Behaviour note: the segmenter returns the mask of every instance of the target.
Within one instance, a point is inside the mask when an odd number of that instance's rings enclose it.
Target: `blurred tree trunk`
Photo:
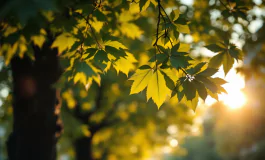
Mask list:
[[[40,48],[34,46],[35,61],[30,60],[26,55],[23,59],[15,57],[11,62],[13,81],[13,131],[9,137],[7,144],[9,160],[56,160],[56,144],[58,135],[55,135],[62,130],[58,120],[60,106],[56,89],[51,86],[58,80],[61,72],[57,55],[58,51],[55,49],[51,50],[50,47],[51,44],[45,43],[41,50]]]
[[[104,83],[102,79],[101,85],[98,88],[97,92],[97,96],[95,100],[96,109],[90,112],[82,112],[79,104],[76,105],[74,114],[76,118],[84,124],[90,126],[89,130],[90,130],[91,135],[88,137],[81,137],[76,140],[75,140],[74,144],[76,155],[76,160],[94,160],[92,151],[93,147],[92,141],[93,137],[97,131],[101,129],[101,125],[99,124],[89,124],[89,118],[95,113],[102,107],[103,107],[102,102],[103,96],[104,98],[104,93],[103,89],[104,87]]]
[[[95,160],[93,159],[92,144],[92,139],[93,137],[91,136],[89,137],[82,137],[76,140],[74,145],[76,154],[76,160]]]

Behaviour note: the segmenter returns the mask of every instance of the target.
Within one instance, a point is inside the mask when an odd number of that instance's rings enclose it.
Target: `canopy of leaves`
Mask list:
[[[0,14],[1,20],[1,46],[0,53],[4,58],[6,65],[8,65],[13,56],[30,56],[34,61],[34,45],[40,48],[46,43],[50,43],[51,48],[57,48],[60,57],[65,63],[65,71],[64,75],[69,83],[81,83],[88,89],[95,80],[100,86],[100,77],[111,69],[115,69],[117,73],[122,72],[128,76],[130,71],[135,72],[129,80],[133,80],[131,88],[131,94],[138,93],[147,88],[146,92],[147,100],[151,98],[159,108],[165,101],[176,94],[180,102],[184,96],[185,103],[186,103],[195,110],[200,96],[204,101],[208,94],[217,99],[219,93],[225,92],[220,83],[210,77],[217,72],[214,68],[218,69],[222,65],[226,75],[234,64],[234,59],[241,61],[243,57],[242,53],[235,44],[229,42],[229,32],[225,33],[228,37],[221,38],[221,42],[208,44],[204,47],[218,54],[211,58],[208,65],[205,63],[196,65],[199,61],[190,51],[190,44],[186,44],[180,36],[191,34],[190,27],[194,28],[195,24],[199,19],[190,22],[189,14],[174,8],[179,3],[170,1],[151,0],[129,1],[78,1],[74,3],[70,1],[63,1],[49,0],[42,3],[38,3],[27,10],[21,8],[27,8],[30,1],[23,3],[14,0],[3,3]],[[247,8],[241,2],[237,1],[230,4],[225,4],[220,2],[208,7],[218,9],[223,5],[221,11],[225,18],[232,16],[236,18],[246,19],[246,14]],[[140,52],[146,52],[145,55],[151,58],[149,61],[135,71],[137,62],[141,60]],[[194,33],[200,34],[195,28]],[[197,8],[197,1],[193,6]],[[209,28],[212,26],[208,24]]]

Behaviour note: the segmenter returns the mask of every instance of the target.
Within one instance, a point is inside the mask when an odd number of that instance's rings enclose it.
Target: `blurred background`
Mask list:
[[[64,86],[61,91],[62,104],[61,113],[64,126],[64,132],[57,146],[59,160],[79,160],[84,159],[92,154],[95,159],[118,160],[221,160],[261,160],[265,159],[265,65],[265,28],[264,24],[265,8],[263,0],[247,0],[241,2],[247,4],[255,4],[248,12],[246,19],[241,18],[237,21],[231,16],[226,17],[217,9],[210,9],[216,4],[221,8],[220,2],[213,0],[180,0],[179,5],[180,11],[191,19],[191,35],[180,35],[180,41],[191,44],[191,54],[196,58],[210,57],[215,54],[203,47],[206,44],[201,41],[210,42],[210,36],[230,31],[232,36],[230,40],[242,49],[245,55],[245,59],[234,64],[233,69],[224,77],[222,69],[214,76],[224,78],[228,83],[223,86],[228,93],[219,96],[219,102],[209,97],[204,101],[200,101],[195,113],[183,104],[179,104],[175,97],[171,99],[158,110],[152,102],[146,102],[145,93],[129,96],[129,89],[131,84],[126,75],[122,74],[117,75],[113,70],[102,76],[100,87],[95,83],[90,86],[88,91],[82,86]],[[4,60],[0,58],[0,160],[6,160],[6,140],[12,128],[12,110],[11,103],[12,99],[10,73],[4,65]],[[131,45],[135,52],[141,49],[144,37],[140,40]],[[149,60],[144,54],[140,54],[139,66]],[[203,11],[209,15],[207,20],[203,18]],[[212,23],[212,28],[203,28],[206,24]],[[138,23],[147,20],[142,18]],[[224,23],[224,17],[229,21]],[[150,27],[156,22],[150,22]],[[169,11],[173,8],[165,8]],[[139,48],[132,46],[140,46]]]

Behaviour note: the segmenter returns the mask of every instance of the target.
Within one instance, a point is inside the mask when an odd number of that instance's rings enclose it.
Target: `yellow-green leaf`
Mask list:
[[[177,72],[177,71],[170,68],[166,68],[168,69],[161,69],[161,71],[165,73],[175,84],[178,79]]]
[[[179,32],[182,33],[190,34],[190,30],[188,25],[186,25],[176,24],[176,26]]]
[[[35,35],[31,37],[31,39],[35,45],[36,45],[40,48],[42,48],[43,45],[46,39],[46,37],[45,37],[47,33],[46,32],[43,28],[42,30],[41,28],[40,33],[39,35]]]
[[[169,90],[166,85],[166,82],[163,75],[160,70],[158,70],[153,73],[150,81],[149,82],[147,89],[147,100],[151,98],[152,98],[154,102],[155,102],[159,109],[162,104],[163,104],[166,99],[167,95],[169,94]]]
[[[127,36],[128,37],[133,39],[138,38],[142,35],[143,31],[136,25],[133,23],[122,23],[120,27],[120,29],[121,33]]]
[[[118,74],[119,72],[120,71],[127,75],[128,76],[129,71],[133,70],[135,67],[136,66],[132,63],[134,63],[138,61],[134,58],[133,54],[127,52],[126,55],[128,55],[124,58],[122,57],[116,61],[115,60],[114,67],[116,70]]]
[[[80,72],[76,73],[76,75],[74,77],[74,83],[77,83],[79,81],[85,86],[87,83],[87,77],[84,72]]]
[[[195,112],[196,109],[198,104],[198,94],[196,91],[196,96],[191,100],[186,100],[188,99],[184,96],[182,100],[181,99],[181,103],[182,103],[193,110]]]
[[[63,33],[57,37],[56,38],[51,47],[52,48],[56,48],[57,46],[59,53],[60,55],[64,50],[68,49],[75,43],[76,39],[77,38],[75,38],[69,33]]]
[[[133,85],[132,83],[130,94],[133,94],[138,93],[146,88],[149,82],[152,77],[152,69],[150,68],[151,69],[147,68],[149,69],[140,69],[136,70],[135,74],[133,75],[132,76],[129,80],[134,80]]]
[[[156,7],[158,4],[156,0],[150,0],[152,4]]]
[[[180,10],[176,9],[172,11],[174,14],[174,16],[173,21],[177,20],[179,17],[179,11]]]
[[[209,62],[208,66],[211,68],[219,68],[221,66],[224,54],[223,52],[221,53],[220,53],[212,57]]]
[[[150,4],[150,0],[140,0],[139,4],[140,2],[140,7],[141,11],[145,11],[149,6]]]
[[[190,45],[189,44],[181,43],[180,44],[179,49],[176,51],[181,52],[189,52],[190,49]]]
[[[123,48],[121,49],[126,49],[128,48],[121,43],[117,41],[109,41],[111,40],[104,42],[104,45],[113,47],[117,49]]]
[[[35,35],[37,36],[32,36],[31,39],[35,45],[36,45],[40,48],[42,48],[43,45],[45,41],[45,36],[43,35]]]
[[[225,53],[223,56],[223,67],[225,75],[227,74],[232,67],[234,63],[234,59],[233,58],[229,53]]]

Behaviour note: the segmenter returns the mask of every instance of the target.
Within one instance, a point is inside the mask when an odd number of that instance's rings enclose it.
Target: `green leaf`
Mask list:
[[[194,74],[195,74],[201,71],[201,69],[208,63],[204,62],[200,62],[202,63],[198,63],[194,68]]]
[[[215,83],[219,85],[222,85],[227,83],[225,80],[217,77],[215,78],[210,79]]]
[[[172,52],[172,54],[171,52],[172,56],[185,56],[189,54],[190,53],[184,52]],[[190,60],[191,60],[191,59],[190,58]]]
[[[107,53],[103,50],[98,50],[95,55],[94,58],[95,65],[101,69],[103,71],[107,66],[107,62],[109,61]]]
[[[190,108],[195,112],[196,109],[198,104],[198,97],[199,99],[197,92],[195,96],[192,100],[187,100],[187,98],[185,97],[181,100],[181,104],[182,103],[188,107],[189,108]]]
[[[95,17],[96,17],[98,21],[107,21],[107,19],[106,15],[104,15],[101,11],[97,9],[97,10],[94,11],[93,15],[95,15]]]
[[[81,72],[85,73],[85,75],[89,77],[90,76],[91,76],[95,73],[91,67],[89,67],[91,66],[87,64],[86,61],[75,61],[74,68],[75,66],[76,72]]]
[[[160,66],[160,71],[162,72],[167,76],[175,83],[178,79],[177,75],[176,74],[178,73],[174,72],[174,70],[170,68],[161,68]]]
[[[188,100],[192,100],[196,95],[196,89],[193,83],[188,81],[187,79],[185,82],[184,80],[183,86],[184,90],[183,90],[187,99]]]
[[[213,52],[219,52],[224,50],[225,48],[222,47],[216,44],[212,44],[205,46],[205,47]]]
[[[195,80],[197,80],[203,83],[205,87],[211,91],[213,93],[217,93],[218,89],[218,88],[215,83],[210,80],[207,78],[203,76],[199,76],[199,75],[195,77]]]
[[[105,46],[109,46],[113,47],[117,49],[129,49],[121,43],[117,41],[111,41],[109,40],[105,42],[104,43]]]
[[[180,46],[180,43],[175,44],[171,49],[171,52],[177,52]]]
[[[219,101],[219,98],[217,93],[213,93],[209,90],[207,90],[208,95],[210,95],[210,96],[218,101]]]
[[[85,61],[75,60],[74,65],[75,70],[73,78],[74,83],[81,82],[85,87],[88,83],[92,83],[87,79],[91,79],[94,76],[96,75],[96,70],[92,69],[96,67],[92,66],[88,61]]]
[[[223,59],[224,53],[222,53],[224,52],[220,53],[212,57],[209,62],[208,66],[211,68],[219,68],[221,66]]]
[[[185,95],[183,89],[182,91],[178,91],[176,92],[179,103],[183,98],[184,96]],[[173,96],[172,95],[172,97],[173,97]]]
[[[149,82],[152,77],[153,73],[152,69],[140,69],[136,70],[134,74],[131,76],[129,80],[133,80],[134,81],[131,87],[130,95],[131,94],[133,94],[138,93],[145,89],[149,83]]]
[[[126,56],[126,52],[122,49],[121,50],[113,47],[111,46],[105,46],[105,51],[110,54],[114,56],[115,58],[119,59],[121,57],[125,57]]]
[[[166,82],[163,75],[160,70],[156,70],[152,75],[152,76],[149,82],[147,89],[147,100],[151,98],[153,98],[152,99],[158,107],[158,110],[162,104],[163,104],[166,99],[167,95],[169,94],[169,90],[166,85]]]
[[[175,24],[177,28],[177,30],[181,33],[183,33],[190,34],[190,30],[188,25],[176,24]]]
[[[199,73],[198,75],[209,77],[215,74],[218,70],[219,69],[211,68],[207,68],[207,69]]]
[[[103,62],[107,62],[109,60],[107,54],[108,53],[103,50],[97,50],[97,51],[94,58],[95,61]]]
[[[188,73],[192,75],[195,74],[196,74],[201,71],[201,70],[206,64],[206,62],[203,62],[199,63],[194,67],[187,70]]]
[[[220,13],[225,17],[226,18],[227,18],[231,15],[230,10],[226,10],[228,9],[224,10]]]
[[[174,21],[178,19],[180,14],[178,9],[176,9],[171,12],[173,19],[172,20]]]
[[[182,99],[184,95],[183,86],[182,85],[185,80],[185,77],[180,77],[176,84],[176,86],[172,92],[171,95],[171,97],[174,97],[177,93],[178,101],[182,101],[180,100]]]
[[[141,65],[143,66],[139,67],[139,69],[143,70],[144,69],[153,69],[148,65]]]
[[[231,57],[229,53],[225,53],[223,57],[223,67],[225,75],[227,75],[227,74],[230,70],[232,67],[234,63],[234,61],[233,57]]]
[[[243,55],[242,51],[241,51],[237,48],[236,47],[234,44],[230,44],[231,46],[229,50],[229,54],[238,61],[238,60],[242,60],[243,59]]]
[[[79,47],[81,44],[81,42],[77,41],[71,46],[71,49],[70,47],[69,52],[77,51]]]
[[[164,54],[156,54],[156,55],[152,57],[149,61],[150,62],[155,62],[156,59],[157,61],[157,65],[162,63],[165,62],[168,57],[168,55]]]
[[[86,49],[85,53],[88,53],[88,56],[84,59],[88,59],[92,57],[96,54],[98,50],[95,48],[89,48],[87,49]]]
[[[174,90],[175,86],[174,81],[172,78],[172,75],[168,75],[168,72],[167,71],[171,69],[161,69],[161,73],[162,73],[166,82],[166,86],[171,90]]]
[[[158,45],[158,49],[164,53],[167,54],[168,52],[168,50],[162,46],[160,45]]]
[[[188,56],[172,56],[171,55],[170,60],[171,65],[177,69],[181,68],[185,68],[189,66],[190,65],[189,61],[192,59]]]
[[[208,94],[207,95],[207,91],[204,85],[202,85],[204,84],[200,82],[196,80],[195,79],[194,84],[200,97],[205,101],[206,98]]]

